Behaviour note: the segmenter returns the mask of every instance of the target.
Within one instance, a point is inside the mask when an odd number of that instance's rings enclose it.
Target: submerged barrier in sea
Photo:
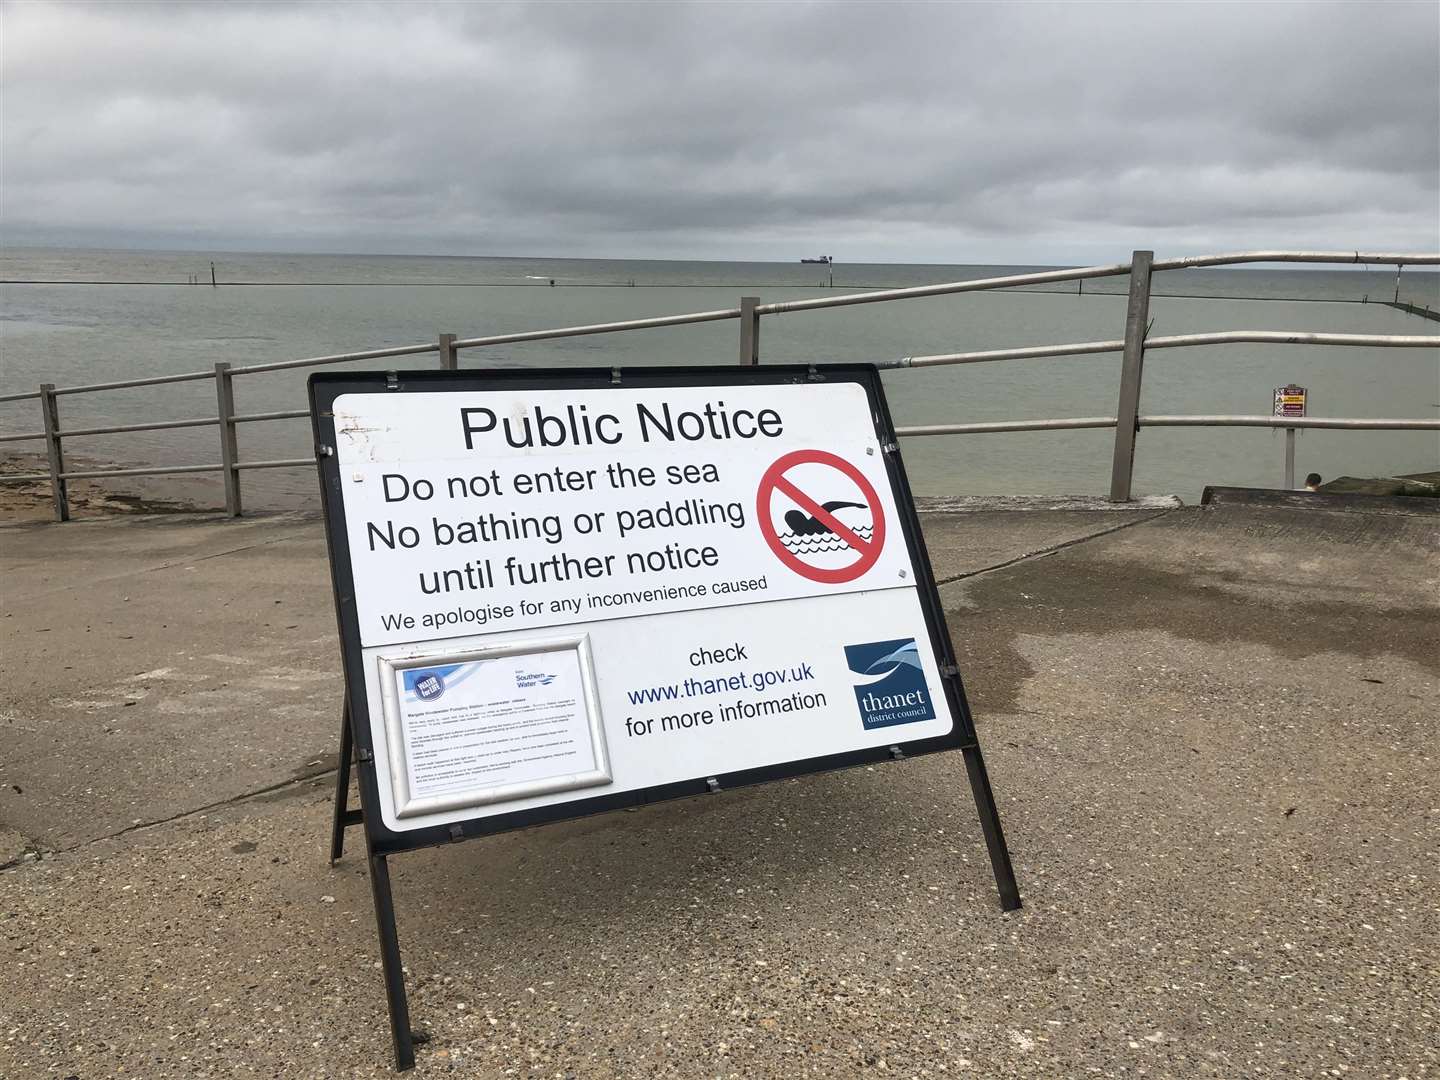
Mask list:
[[[1115,415],[897,427],[899,437],[1107,428],[1115,429],[1108,498],[1115,503],[1130,502],[1137,433],[1144,427],[1191,426],[1440,431],[1440,420],[1425,418],[1374,418],[1249,415],[1141,415],[1139,410],[1145,352],[1152,350],[1247,343],[1440,349],[1440,336],[1321,333],[1247,330],[1156,336],[1147,333],[1154,272],[1261,263],[1396,265],[1440,265],[1440,254],[1291,251],[1258,251],[1158,260],[1144,250],[1134,252],[1129,262],[835,295],[765,304],[757,296],[742,296],[738,307],[622,321],[468,338],[442,332],[435,342],[239,366],[220,362],[211,370],[65,387],[44,383],[36,391],[0,395],[0,403],[36,400],[40,407],[41,430],[0,435],[0,443],[43,441],[48,465],[47,472],[0,475],[0,483],[49,481],[56,521],[70,519],[67,482],[76,479],[220,472],[224,482],[226,512],[233,517],[242,514],[242,476],[248,469],[313,468],[311,457],[241,461],[238,450],[238,425],[310,418],[308,409],[241,414],[234,409],[234,378],[288,369],[434,354],[442,370],[459,370],[462,351],[500,345],[731,320],[740,323],[738,363],[743,366],[761,363],[760,328],[762,317],[969,292],[1025,288],[1096,279],[1129,276],[1124,337],[1107,340],[904,357],[877,362],[881,369],[902,369],[1107,353],[1122,355]],[[69,429],[62,427],[58,400],[61,396],[213,379],[216,389],[217,415],[132,424]],[[64,438],[208,426],[218,427],[219,461],[185,465],[77,470],[65,467]],[[1431,313],[1388,301],[1376,301],[1431,318]]]

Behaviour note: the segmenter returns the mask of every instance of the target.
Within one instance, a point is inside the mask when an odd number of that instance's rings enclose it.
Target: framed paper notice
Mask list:
[[[406,818],[603,785],[612,781],[588,638],[583,635],[515,642],[461,652],[411,651],[378,657],[390,774],[397,817]]]

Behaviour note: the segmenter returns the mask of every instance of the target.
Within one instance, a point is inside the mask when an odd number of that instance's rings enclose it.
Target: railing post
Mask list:
[[[64,461],[54,383],[45,383],[40,386],[40,398],[55,518],[58,523],[71,519],[67,485],[64,477]]]
[[[215,381],[216,385],[222,470],[224,484],[226,512],[229,517],[240,517],[242,510],[241,501],[240,476],[237,468],[238,456],[237,436],[234,420],[233,379],[228,362],[216,362],[215,367]]]
[[[1133,464],[1143,372],[1144,340],[1147,329],[1153,255],[1152,251],[1134,251],[1132,255],[1129,293],[1115,434],[1109,499],[1113,502],[1128,502],[1131,497]]]
[[[755,309],[760,302],[758,297],[744,296],[740,298],[741,313],[740,320],[740,347],[739,362],[741,366],[756,366],[759,362],[758,338],[759,334],[759,316]]]
[[[452,333],[441,333],[438,338],[439,344],[439,359],[440,367],[445,370],[458,370],[458,359],[454,344],[456,340],[456,335]]]

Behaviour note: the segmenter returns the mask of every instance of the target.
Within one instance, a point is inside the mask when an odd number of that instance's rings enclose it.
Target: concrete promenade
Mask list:
[[[1001,915],[959,754],[734,791],[401,856],[392,865],[421,1077],[1339,1077],[1373,1080],[1440,1076],[1440,693],[1440,516],[1235,507],[927,514],[925,529],[1024,895],[1023,911]],[[0,1077],[369,1077],[389,1074],[390,1049],[370,896],[361,858],[325,865],[341,689],[322,527],[308,516],[224,520],[187,513],[0,526],[0,929]]]

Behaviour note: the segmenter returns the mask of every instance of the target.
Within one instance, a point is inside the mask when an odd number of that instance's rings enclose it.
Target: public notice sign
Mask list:
[[[705,368],[319,374],[310,383],[348,691],[349,721],[371,851],[381,853],[768,779],[946,749],[963,749],[1006,907],[1019,902],[878,376],[873,367]]]

